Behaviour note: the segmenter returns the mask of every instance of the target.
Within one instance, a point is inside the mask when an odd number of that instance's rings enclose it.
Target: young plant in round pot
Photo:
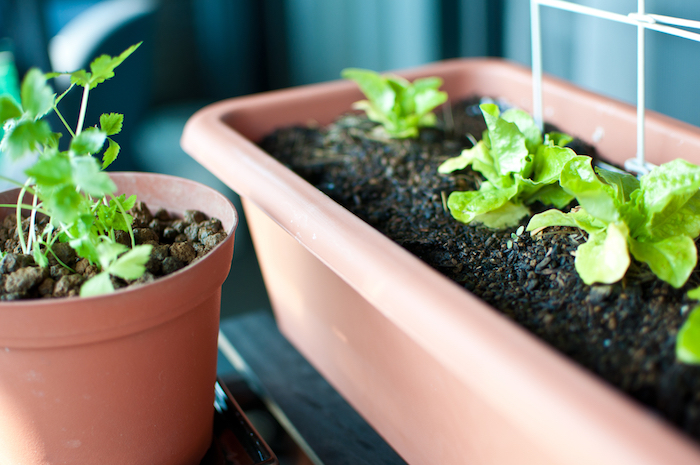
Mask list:
[[[122,115],[103,114],[98,127],[82,128],[89,90],[113,75],[114,68],[138,47],[133,46],[117,57],[100,56],[91,65],[91,70],[71,73],[72,86],[83,86],[83,102],[76,130],[70,128],[57,107],[64,94],[56,99],[39,70],[31,70],[22,82],[21,103],[0,95],[0,115],[7,131],[2,146],[4,156],[38,155],[37,161],[27,170],[29,178],[20,188],[0,194],[3,242],[15,249],[2,251],[3,292],[0,312],[0,464],[38,464],[61,463],[198,464],[211,444],[221,286],[230,268],[237,215],[229,200],[212,189],[188,180],[156,174],[103,172],[94,155],[103,151],[104,168],[118,155],[118,145],[108,137],[120,131]],[[154,228],[175,222],[186,234],[171,246],[157,243],[158,234],[138,223],[151,222]],[[42,117],[53,109],[72,134],[66,150],[59,149],[59,140]],[[154,260],[161,254],[179,262],[170,274],[161,277],[163,264]],[[191,242],[204,234],[204,214],[211,238]],[[191,251],[188,259],[174,251],[187,248]],[[71,282],[80,285],[73,289],[60,287]]]
[[[363,97],[352,82],[333,82],[232,99],[205,108],[188,122],[182,140],[183,147],[242,196],[257,253],[280,329],[290,340],[409,463],[529,463],[538,464],[697,463],[700,458],[698,445],[649,409],[558,352],[507,317],[367,224],[262,150],[258,144],[277,127],[329,124]],[[600,156],[617,165],[634,156],[635,109],[554,79],[545,79],[545,116],[560,130],[595,146]],[[532,108],[530,71],[499,60],[453,60],[399,73],[410,80],[437,75],[444,81],[442,88],[455,102],[475,95],[503,99],[524,110]],[[700,130],[659,115],[647,115],[648,161],[660,165],[681,154],[669,149],[683,147],[682,158],[700,163]],[[558,207],[577,193],[534,185],[548,177],[532,178],[523,170],[532,187],[507,197],[500,207],[511,201],[513,216],[520,218],[533,194]],[[476,275],[497,254],[507,257],[523,249],[525,223],[512,233],[510,249],[504,240],[485,240],[480,250],[465,245],[465,253],[481,257],[472,271]],[[531,267],[533,286],[519,289],[524,295],[557,283],[558,272],[552,265],[575,257],[544,251]],[[377,171],[400,171],[408,183],[426,174],[415,167],[408,141],[395,161],[389,161]],[[449,214],[446,190],[443,209],[439,190],[427,198],[444,221],[444,229],[465,231]],[[359,184],[349,203],[356,205],[383,199],[374,182]],[[344,159],[317,146],[305,162],[313,174],[324,156],[342,172]],[[588,286],[578,306],[587,309],[608,298],[604,287]],[[327,132],[324,136],[343,148],[346,139],[368,140],[353,129]],[[553,181],[559,182],[563,165],[576,158],[564,150]],[[368,160],[363,150],[339,152],[344,156]],[[579,328],[561,334],[561,340],[578,338]],[[439,161],[458,154],[462,147],[456,147]],[[617,322],[606,320],[606,331],[613,331]],[[298,147],[307,139],[302,129],[297,140]],[[454,235],[453,243],[466,242],[464,235]],[[309,128],[308,140],[320,137]],[[431,130],[425,130],[420,137],[432,138]],[[562,141],[555,135],[550,140],[555,146]],[[498,292],[486,289],[494,301]],[[593,342],[605,348],[604,338]],[[439,178],[436,170],[426,175]]]

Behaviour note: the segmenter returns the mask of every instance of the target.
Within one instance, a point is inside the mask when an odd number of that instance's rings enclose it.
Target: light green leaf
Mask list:
[[[22,110],[12,97],[8,94],[2,94],[0,97],[0,127],[9,119],[17,118],[22,115]]]
[[[586,284],[590,285],[596,283],[610,284],[619,281],[625,275],[630,263],[630,259],[627,244],[628,233],[627,228],[623,223],[611,223],[606,230],[590,234],[587,242],[579,246],[576,253],[575,267],[579,275]]]
[[[79,70],[70,74],[70,80],[71,84],[79,85],[80,86],[85,87],[89,85],[91,74],[84,70]]]
[[[49,135],[49,136],[45,143],[47,147],[56,151],[58,151],[58,148],[59,142],[63,134],[54,132]]]
[[[126,194],[123,194],[118,197],[118,199],[125,211],[128,211],[135,207],[137,201],[137,197],[136,195],[132,195],[127,198],[126,199]]]
[[[91,73],[89,83],[91,89],[114,76],[114,69],[118,66],[141,45],[141,41],[137,44],[133,45],[116,57],[111,57],[107,55],[102,55],[91,62],[90,67]]]
[[[42,117],[52,109],[54,100],[54,94],[51,88],[47,83],[44,75],[38,68],[31,68],[28,72],[22,82],[21,87],[21,96],[22,106],[25,112],[33,119],[37,119]]]
[[[697,251],[694,241],[688,236],[674,236],[655,242],[643,242],[630,239],[629,244],[632,255],[638,260],[648,264],[653,273],[662,280],[677,288],[683,286],[697,264]]]
[[[515,123],[508,122],[499,117],[500,112],[497,106],[493,104],[482,104],[480,107],[484,116],[489,131],[490,151],[490,155],[494,160],[494,164],[498,172],[501,176],[505,176],[510,173],[519,173],[524,177],[528,177],[527,166],[532,161],[528,150],[526,146],[526,140]]]
[[[433,90],[437,90],[441,87],[443,83],[443,79],[439,77],[433,76],[434,77],[419,78],[415,79],[412,84],[417,93],[429,89]]]
[[[357,83],[361,90],[377,109],[377,111],[384,113],[389,113],[394,106],[396,95],[393,89],[383,77],[375,72],[368,70],[353,68],[347,68],[340,73],[343,78],[352,80]]]
[[[549,227],[556,226],[578,227],[578,224],[572,216],[556,209],[551,209],[535,215],[530,220],[526,228],[526,232],[534,231]]]
[[[426,89],[415,93],[415,113],[420,116],[426,115],[438,106],[446,102],[448,98],[447,93],[433,89]]]
[[[533,160],[533,180],[538,183],[549,184],[554,183],[558,183],[564,166],[571,160],[577,157],[584,159],[588,157],[578,156],[572,149],[555,146],[546,146],[542,145],[537,151]]]
[[[391,74],[386,74],[381,77],[385,79],[395,94],[395,103],[391,111],[394,120],[399,121],[405,117],[416,113],[416,104],[415,102],[416,90],[409,81],[402,77]]]
[[[50,79],[56,78],[56,77],[68,74],[70,73],[60,72],[47,72],[49,73],[45,73],[44,75],[47,80]]]
[[[33,248],[32,254],[36,264],[40,266],[41,268],[45,268],[47,267],[49,262],[47,257],[42,253],[38,246]]]
[[[81,286],[80,293],[80,297],[85,297],[96,296],[111,293],[115,291],[109,274],[105,272],[101,272],[89,279]]]
[[[58,154],[48,157],[42,157],[25,171],[27,175],[34,178],[37,184],[42,185],[53,186],[67,183],[71,181],[72,177],[72,170],[70,162],[67,157],[62,154]]]
[[[70,185],[65,186],[54,189],[43,191],[41,197],[46,209],[49,211],[51,217],[58,221],[65,223],[71,223],[82,213],[81,206],[84,198],[76,191],[74,186]]]
[[[640,188],[640,181],[634,176],[627,173],[620,173],[600,168],[596,168],[595,171],[605,182],[613,188],[618,203],[629,202],[631,193]]]
[[[483,153],[488,150],[481,141],[471,148],[462,150],[459,156],[445,160],[438,168],[438,172],[442,174],[447,174],[464,169],[473,163],[477,159],[492,161],[487,153]]]
[[[417,126],[422,127],[433,127],[436,125],[437,121],[437,117],[434,113],[430,112],[429,113],[423,114],[418,120]]]
[[[570,135],[563,133],[553,131],[545,134],[545,144],[551,144],[562,147],[566,146],[574,140]]]
[[[124,253],[129,250],[128,247],[120,243],[114,242],[111,240],[104,240],[97,245],[96,247],[99,259],[99,263],[103,270],[108,271],[112,264],[118,259],[119,255]]]
[[[116,190],[116,186],[107,173],[101,170],[99,162],[94,158],[90,156],[80,156],[71,159],[71,164],[73,171],[73,183],[81,190],[93,196],[100,197],[113,192]]]
[[[697,195],[700,188],[700,167],[681,159],[677,159],[663,165],[658,166],[640,179],[640,187],[643,193],[643,207],[647,220],[647,234],[655,237],[659,236],[658,230],[664,230],[666,235],[674,235],[675,228],[690,220],[695,224],[698,220],[691,220],[698,209]],[[692,199],[693,201],[686,210],[681,212]],[[698,233],[693,233],[691,237],[696,237]],[[681,217],[675,216],[680,212]],[[680,234],[681,230],[675,233]],[[694,225],[691,229],[695,229]]]
[[[100,117],[100,127],[102,131],[104,131],[107,136],[118,134],[122,130],[124,117],[122,114],[116,113],[110,113],[108,114],[102,114]]]
[[[676,357],[680,362],[688,364],[700,364],[700,305],[691,311],[687,319],[681,327],[678,333],[676,341]]]
[[[133,195],[127,199],[125,193],[118,197],[110,199],[109,204],[105,205],[101,202],[98,206],[96,213],[101,223],[105,229],[111,229],[127,231],[133,220],[132,216],[125,212],[129,211],[134,206],[137,196]]]
[[[108,270],[110,274],[129,280],[137,279],[143,275],[145,271],[145,265],[149,260],[152,249],[152,245],[148,244],[144,244],[135,247],[119,257],[116,261],[109,266]]]
[[[473,222],[479,222],[492,229],[501,229],[518,225],[521,219],[528,215],[530,213],[528,208],[520,204],[516,204],[512,202],[508,201],[498,208],[474,217]]]
[[[74,138],[72,140],[70,144],[70,148],[75,154],[80,155],[98,153],[102,148],[106,138],[106,132],[95,127],[91,127],[84,130]]]
[[[577,227],[582,229],[590,234],[598,233],[604,230],[607,225],[596,219],[586,212],[584,209],[576,208],[567,213],[555,209],[551,209],[533,216],[527,226],[527,231],[532,231],[543,228],[553,226],[558,226]]]
[[[367,116],[370,120],[381,124],[383,127],[392,126],[393,122],[388,118],[387,114],[384,113],[378,110],[373,103],[368,100],[360,100],[352,104],[352,108],[358,110],[365,111]]]
[[[515,124],[525,138],[526,145],[529,153],[536,153],[539,147],[542,143],[542,135],[539,129],[531,115],[524,111],[516,108],[512,108],[504,112],[501,116],[504,120]]]
[[[579,203],[589,214],[606,222],[613,222],[619,219],[618,205],[615,199],[615,193],[613,188],[599,179],[593,168],[589,157],[577,156],[566,163],[562,170],[560,178],[560,185],[568,192],[575,196]]]
[[[95,216],[88,211],[87,213],[81,212],[70,225],[67,229],[73,238],[68,241],[70,246],[74,249],[79,256],[88,259],[91,263],[99,265],[99,257],[97,251],[97,245],[98,237],[93,232],[93,226],[95,222]]]
[[[661,215],[655,215],[652,220],[644,225],[644,230],[639,232],[639,236],[657,240],[677,235],[685,235],[696,239],[700,233],[700,191],[689,199],[681,208],[665,217]]]
[[[457,191],[453,192],[449,195],[447,204],[450,211],[454,218],[464,223],[470,223],[478,216],[500,208],[515,194],[515,188],[509,189],[498,189],[485,182],[480,190],[476,191]]]
[[[526,202],[528,205],[538,201],[545,205],[552,205],[557,208],[563,208],[570,204],[574,200],[573,196],[562,189],[560,185],[558,183],[554,184],[545,185],[529,196]]]
[[[52,132],[47,122],[43,120],[23,120],[6,128],[6,133],[1,145],[0,150],[12,159],[16,160],[34,153],[49,142],[52,137]]]
[[[117,157],[120,151],[120,146],[110,138],[108,138],[108,149],[104,152],[102,160],[102,169],[106,169]]]
[[[687,296],[692,299],[696,300],[700,300],[700,287],[697,287],[687,292]]]

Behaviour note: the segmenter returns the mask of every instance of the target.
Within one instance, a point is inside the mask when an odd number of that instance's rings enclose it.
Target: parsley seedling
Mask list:
[[[96,295],[114,291],[110,276],[133,280],[143,275],[152,245],[135,245],[131,224],[132,218],[127,212],[135,205],[136,197],[114,196],[116,187],[105,170],[117,157],[121,147],[110,137],[122,131],[123,115],[115,113],[105,113],[99,119],[99,126],[85,128],[84,123],[90,91],[98,85],[114,76],[114,70],[139,47],[140,43],[132,46],[116,57],[102,55],[91,62],[89,70],[80,70],[69,73],[44,73],[34,68],[29,71],[22,82],[19,103],[8,95],[0,95],[0,124],[4,125],[5,132],[0,148],[4,155],[16,160],[31,155],[37,156],[36,160],[25,172],[28,178],[24,184],[5,179],[21,186],[19,200],[28,192],[32,197],[31,205],[16,204],[17,224],[22,225],[22,210],[29,210],[29,233],[25,235],[21,226],[17,228],[20,243],[23,253],[32,255],[40,267],[48,266],[51,247],[56,241],[68,242],[77,254],[99,267],[102,271],[84,283],[80,295]],[[82,89],[82,98],[76,128],[71,128],[58,106],[65,95],[77,87]],[[54,132],[43,118],[51,111],[55,112],[70,135],[66,150],[59,150],[59,134]],[[55,95],[46,80],[65,74],[70,75],[70,87],[60,95]],[[131,248],[116,242],[115,230],[127,231],[131,239]],[[48,216],[50,222],[42,229],[37,227],[37,214]],[[101,152],[101,162],[96,158]]]

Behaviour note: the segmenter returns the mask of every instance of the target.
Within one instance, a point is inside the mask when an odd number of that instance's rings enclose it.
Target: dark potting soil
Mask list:
[[[700,275],[697,268],[684,288],[676,289],[655,277],[646,265],[634,262],[623,281],[610,285],[585,285],[574,270],[574,253],[579,244],[585,242],[585,233],[576,228],[551,228],[533,237],[518,227],[496,231],[477,225],[465,225],[454,220],[446,208],[446,197],[452,191],[477,189],[481,176],[470,169],[451,175],[438,175],[437,168],[441,162],[472,146],[467,134],[480,137],[486,126],[478,107],[479,99],[475,98],[454,105],[440,116],[437,128],[422,128],[419,139],[383,140],[372,135],[375,125],[363,115],[346,114],[327,127],[294,127],[277,130],[261,141],[261,147],[336,201],[447,277],[457,282],[559,350],[668,419],[696,438],[700,440],[700,367],[679,364],[675,358],[675,336],[694,303],[686,298],[686,291],[700,284]],[[594,149],[577,140],[570,145],[576,152],[596,157]],[[533,213],[546,209],[541,205],[534,205]],[[526,226],[530,218],[525,218],[520,225]]]
[[[143,276],[136,280],[128,282],[112,275],[112,283],[116,289],[152,282],[159,277],[168,275],[194,262],[207,253],[228,236],[219,219],[214,218],[208,219],[204,213],[193,210],[186,211],[182,219],[161,209],[152,214],[146,205],[140,201],[130,213],[134,218],[132,225],[136,245],[151,244],[153,248]],[[67,243],[56,242],[52,247],[53,253],[48,255],[50,265],[45,268],[38,267],[32,256],[22,254],[18,238],[15,215],[7,215],[0,226],[0,250],[5,253],[0,261],[0,300],[11,300],[78,296],[83,283],[99,271],[86,259],[81,259]],[[132,243],[127,231],[116,231],[116,241],[128,246]],[[22,221],[25,239],[29,228],[29,218]],[[47,223],[45,218],[37,224],[41,229]]]

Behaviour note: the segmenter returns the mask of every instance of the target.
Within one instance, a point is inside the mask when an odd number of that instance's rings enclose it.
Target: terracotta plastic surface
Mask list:
[[[410,464],[532,464],[543,465],[700,464],[700,450],[696,443],[646,409],[590,374],[460,287],[452,283],[339,206],[258,148],[254,143],[276,127],[313,121],[325,125],[362,97],[353,82],[333,82],[238,98],[211,105],[190,118],[181,141],[186,151],[244,197],[244,207],[280,330]],[[545,80],[544,114],[547,120],[597,146],[602,154],[619,163],[635,155],[635,109],[581,90],[555,79]],[[453,100],[476,94],[502,98],[529,111],[531,107],[530,70],[502,61],[474,59],[443,62],[402,73],[409,78],[438,75],[445,79],[444,88]],[[680,156],[700,164],[700,130],[651,113],[647,118],[648,159],[655,163]]]
[[[185,209],[198,209],[221,220],[230,236],[200,261],[154,283],[98,297],[39,300],[0,303],[0,465],[94,464],[197,465],[211,444],[221,286],[230,268],[237,215],[229,200],[212,189],[191,181],[162,175],[135,173],[119,173],[112,176],[121,192],[135,194],[154,211],[159,207],[181,214]],[[0,194],[0,203],[15,202],[16,192]],[[8,214],[7,209],[1,209],[0,218]]]

